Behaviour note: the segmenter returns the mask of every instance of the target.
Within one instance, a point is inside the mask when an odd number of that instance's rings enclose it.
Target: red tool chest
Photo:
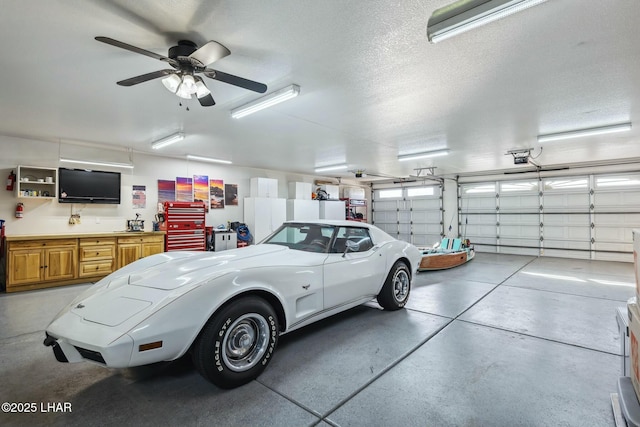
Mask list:
[[[199,251],[204,251],[206,247],[205,220],[205,204],[202,202],[164,202],[164,210],[166,226],[165,247],[166,251],[190,250]]]

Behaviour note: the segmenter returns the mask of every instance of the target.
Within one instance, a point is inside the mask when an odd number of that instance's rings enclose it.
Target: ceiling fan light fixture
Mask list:
[[[582,129],[570,131],[551,134],[538,135],[537,139],[538,143],[541,143],[568,139],[612,133],[631,130],[632,126],[632,122],[625,123],[605,126],[592,128]]]
[[[184,139],[184,133],[179,132],[174,134],[156,141],[152,142],[151,147],[152,145],[152,149],[159,149],[175,143],[180,141]]]
[[[404,154],[398,155],[397,157],[399,161],[407,161],[420,159],[425,158],[444,156],[449,154],[450,149],[441,149],[439,150],[435,150],[420,152]]]
[[[202,81],[198,80],[195,84],[196,90],[196,96],[197,98],[201,98],[210,94],[211,93],[210,91]]]
[[[300,92],[300,87],[294,84],[257,99],[244,105],[231,110],[231,117],[237,119],[243,117],[269,107],[293,98],[298,96]]]
[[[162,80],[163,85],[171,92],[175,94],[179,86],[180,86],[181,80],[179,76],[175,74],[171,74],[171,75],[163,79]]]

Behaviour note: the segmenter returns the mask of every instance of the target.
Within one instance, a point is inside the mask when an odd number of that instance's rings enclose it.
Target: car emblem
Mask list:
[[[85,307],[86,306],[81,303],[79,303],[76,307],[77,309],[81,309]]]

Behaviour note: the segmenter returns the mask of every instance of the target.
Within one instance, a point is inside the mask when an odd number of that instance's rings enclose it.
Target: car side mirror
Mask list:
[[[345,243],[345,249],[343,253],[343,258],[349,250],[351,252],[355,252],[359,251],[360,247],[360,243],[355,241],[347,240]]]

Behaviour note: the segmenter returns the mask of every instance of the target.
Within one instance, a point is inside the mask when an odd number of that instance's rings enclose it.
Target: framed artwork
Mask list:
[[[205,202],[205,211],[208,212],[209,210],[209,183],[208,176],[194,175],[193,178],[193,202]]]
[[[162,203],[166,201],[172,201],[176,200],[176,182],[172,180],[158,180],[158,203]]]
[[[193,202],[193,182],[192,178],[186,177],[176,177],[176,196],[175,200],[181,202]]]
[[[224,185],[223,180],[216,180],[212,179],[209,181],[210,189],[210,203],[211,209],[219,209],[224,208],[225,204],[224,191]]]
[[[224,186],[225,204],[228,206],[238,206],[238,184],[225,184]]]

